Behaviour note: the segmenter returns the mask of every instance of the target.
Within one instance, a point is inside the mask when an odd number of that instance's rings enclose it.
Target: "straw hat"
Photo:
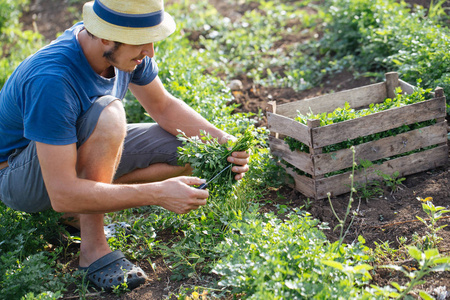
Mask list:
[[[164,12],[164,7],[163,0],[96,0],[84,4],[83,9],[83,18],[86,29],[95,36],[100,38],[132,45],[140,45],[159,41],[167,37],[175,31],[176,26],[174,20],[168,13]]]

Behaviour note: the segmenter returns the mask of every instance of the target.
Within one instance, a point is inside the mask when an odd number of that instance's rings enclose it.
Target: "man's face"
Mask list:
[[[122,44],[114,42],[111,48],[103,53],[103,57],[113,66],[123,71],[128,72],[132,72],[142,61],[146,56],[150,57],[154,57],[154,50],[153,43],[146,44],[142,45],[134,45]]]

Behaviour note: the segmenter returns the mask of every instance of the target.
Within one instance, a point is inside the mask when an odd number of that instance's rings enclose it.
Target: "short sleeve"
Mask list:
[[[158,74],[158,67],[156,63],[152,58],[146,57],[145,58],[142,62],[135,70],[132,77],[131,82],[132,83],[139,85],[146,85],[154,80]]]
[[[24,126],[24,134],[25,138],[39,142],[56,145],[65,145],[77,142],[76,123],[80,111],[78,103],[79,101],[73,88],[62,78],[47,76],[36,76],[26,83],[24,99],[28,99],[23,102]]]

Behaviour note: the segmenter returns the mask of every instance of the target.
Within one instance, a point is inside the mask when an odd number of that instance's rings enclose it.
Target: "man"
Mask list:
[[[0,92],[0,199],[11,208],[28,212],[36,212],[51,208],[75,217],[79,222],[81,234],[80,267],[97,286],[108,289],[123,282],[126,275],[128,288],[134,288],[146,281],[145,273],[125,259],[120,251],[111,252],[104,234],[103,213],[148,205],[158,205],[176,213],[184,214],[205,204],[209,191],[193,188],[205,180],[187,176],[191,171],[190,166],[177,166],[177,147],[181,144],[175,137],[178,129],[193,137],[203,129],[224,143],[233,137],[215,127],[184,103],[167,92],[157,75],[158,69],[152,58],[154,54],[153,43],[162,40],[174,32],[175,23],[170,15],[164,11],[162,0],[96,0],[83,5],[83,21],[69,29],[55,41],[28,58],[16,69]],[[125,114],[121,101],[129,88],[157,124],[126,124]],[[249,155],[245,152],[235,152],[228,159],[238,181],[248,170]]]

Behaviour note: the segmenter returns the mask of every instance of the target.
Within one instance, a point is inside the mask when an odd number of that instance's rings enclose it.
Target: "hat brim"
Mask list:
[[[140,28],[124,27],[115,25],[107,22],[97,16],[93,9],[93,1],[84,4],[83,9],[83,19],[86,29],[95,36],[100,38],[132,45],[141,45],[161,41],[173,33],[176,29],[176,25],[171,15],[164,11],[164,18],[161,24],[151,27]]]

